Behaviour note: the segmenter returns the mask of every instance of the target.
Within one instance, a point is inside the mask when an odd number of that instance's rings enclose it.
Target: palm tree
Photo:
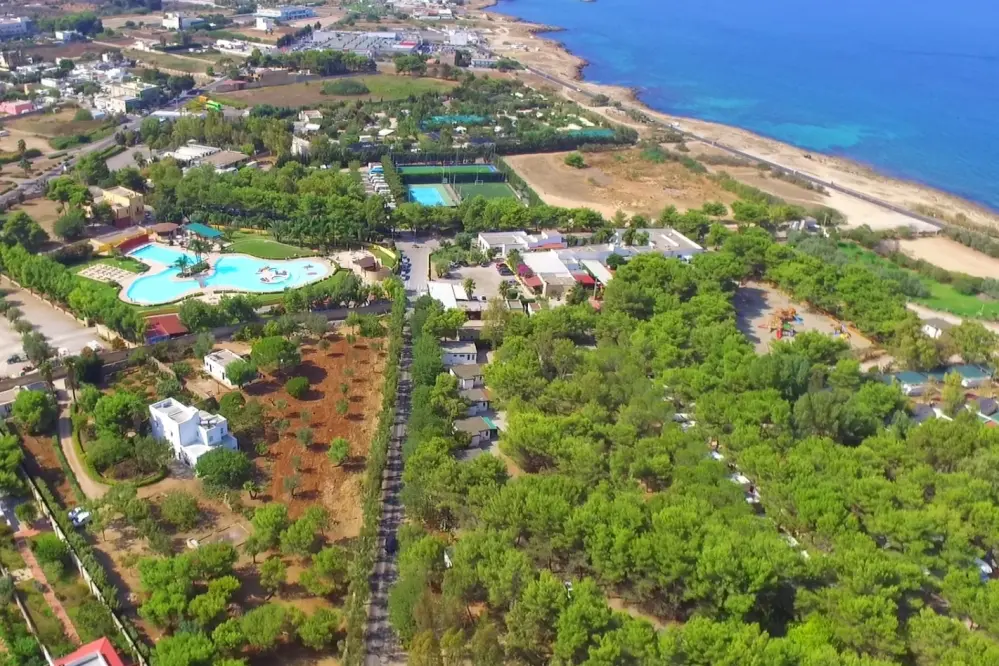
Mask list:
[[[463,281],[462,286],[470,300],[471,299],[476,286],[475,281],[471,278],[467,278]]]
[[[184,273],[191,263],[190,258],[186,255],[180,255],[173,264],[173,267],[177,267],[182,275]]]
[[[52,392],[54,387],[53,378],[53,368],[50,360],[46,359],[39,365],[38,370],[46,384],[47,384],[50,392]]]
[[[195,254],[196,263],[201,263],[203,259],[204,254],[210,251],[210,246],[203,240],[199,238],[195,238],[188,242],[188,249]]]
[[[69,356],[64,359],[63,362],[67,372],[65,380],[66,388],[70,390],[72,398],[72,402],[76,403],[76,391],[78,384],[76,374],[76,370],[79,362],[77,358],[73,356]]]

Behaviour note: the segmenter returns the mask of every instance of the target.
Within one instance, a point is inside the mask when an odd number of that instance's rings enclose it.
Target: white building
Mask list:
[[[316,17],[316,13],[314,9],[307,7],[297,6],[281,5],[283,6],[259,8],[254,16],[268,18],[284,22]]]
[[[477,242],[482,251],[487,253],[491,250],[496,250],[500,256],[505,257],[510,250],[516,250],[522,253],[533,250],[546,249],[565,248],[566,244],[562,236],[558,231],[550,230],[545,230],[535,234],[529,234],[523,231],[503,232],[483,232],[478,235]]]
[[[442,351],[442,359],[445,366],[452,366],[468,364],[475,364],[477,360],[477,350],[475,344],[471,342],[463,341],[461,342],[445,342],[441,343]]]
[[[0,17],[0,39],[7,39],[19,37],[27,35],[31,33],[33,28],[31,19],[24,17]]]
[[[293,136],[292,138],[291,151],[292,155],[308,158],[311,151],[311,144],[309,140],[298,136]]]
[[[210,451],[219,448],[238,450],[237,440],[228,432],[228,421],[223,417],[185,405],[171,398],[149,405],[151,429],[154,437],[169,442],[173,448],[176,458],[194,468],[199,458]]]
[[[212,352],[205,356],[203,360],[203,368],[204,372],[223,384],[231,388],[235,388],[235,386],[229,379],[226,372],[228,366],[237,361],[243,361],[242,357],[226,349],[222,349]]]
[[[265,31],[269,31],[273,29],[275,25],[275,23],[273,19],[262,16],[256,16],[255,28],[258,30]]]
[[[954,327],[954,324],[945,320],[937,318],[931,318],[923,321],[922,331],[929,337],[933,339],[939,339],[949,330]]]
[[[162,25],[165,29],[181,31],[187,29],[204,22],[200,17],[185,17],[180,13],[167,13],[163,16]]]
[[[450,374],[457,378],[459,390],[465,390],[484,387],[484,366],[477,364],[455,365],[449,369]]]

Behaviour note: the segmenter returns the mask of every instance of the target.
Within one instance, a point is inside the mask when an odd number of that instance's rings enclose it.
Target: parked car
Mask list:
[[[26,359],[21,355],[16,353],[7,357],[6,362],[10,364],[24,362]]]
[[[68,516],[74,527],[82,527],[89,523],[91,519],[91,513],[82,507],[76,507],[69,512]]]

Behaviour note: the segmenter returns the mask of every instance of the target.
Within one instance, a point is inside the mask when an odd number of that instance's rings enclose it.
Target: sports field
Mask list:
[[[503,182],[486,182],[482,183],[458,183],[453,186],[463,200],[479,196],[488,199],[514,198],[515,194],[508,184]]]
[[[431,184],[427,185],[412,185],[408,187],[410,201],[426,206],[437,206],[452,207],[457,205],[457,202],[449,190],[448,186],[440,184]]]
[[[422,165],[398,166],[397,171],[403,177],[407,176],[426,175],[430,174],[442,176],[446,174],[492,174],[498,172],[495,166],[486,164],[478,165],[456,165],[446,166]]]

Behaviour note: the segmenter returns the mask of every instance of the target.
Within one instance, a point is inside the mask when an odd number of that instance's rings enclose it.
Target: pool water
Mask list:
[[[132,282],[126,293],[127,300],[144,305],[152,305],[171,302],[209,288],[256,293],[274,292],[297,287],[328,277],[329,269],[325,264],[313,259],[279,260],[265,260],[243,255],[224,255],[213,262],[213,268],[208,274],[194,278],[179,278],[180,268],[173,265],[182,256],[186,256],[192,264],[196,258],[192,253],[162,245],[150,244],[131,252],[130,256],[150,265],[153,270]]]
[[[436,185],[413,185],[408,187],[410,200],[424,206],[447,206],[447,203]]]

